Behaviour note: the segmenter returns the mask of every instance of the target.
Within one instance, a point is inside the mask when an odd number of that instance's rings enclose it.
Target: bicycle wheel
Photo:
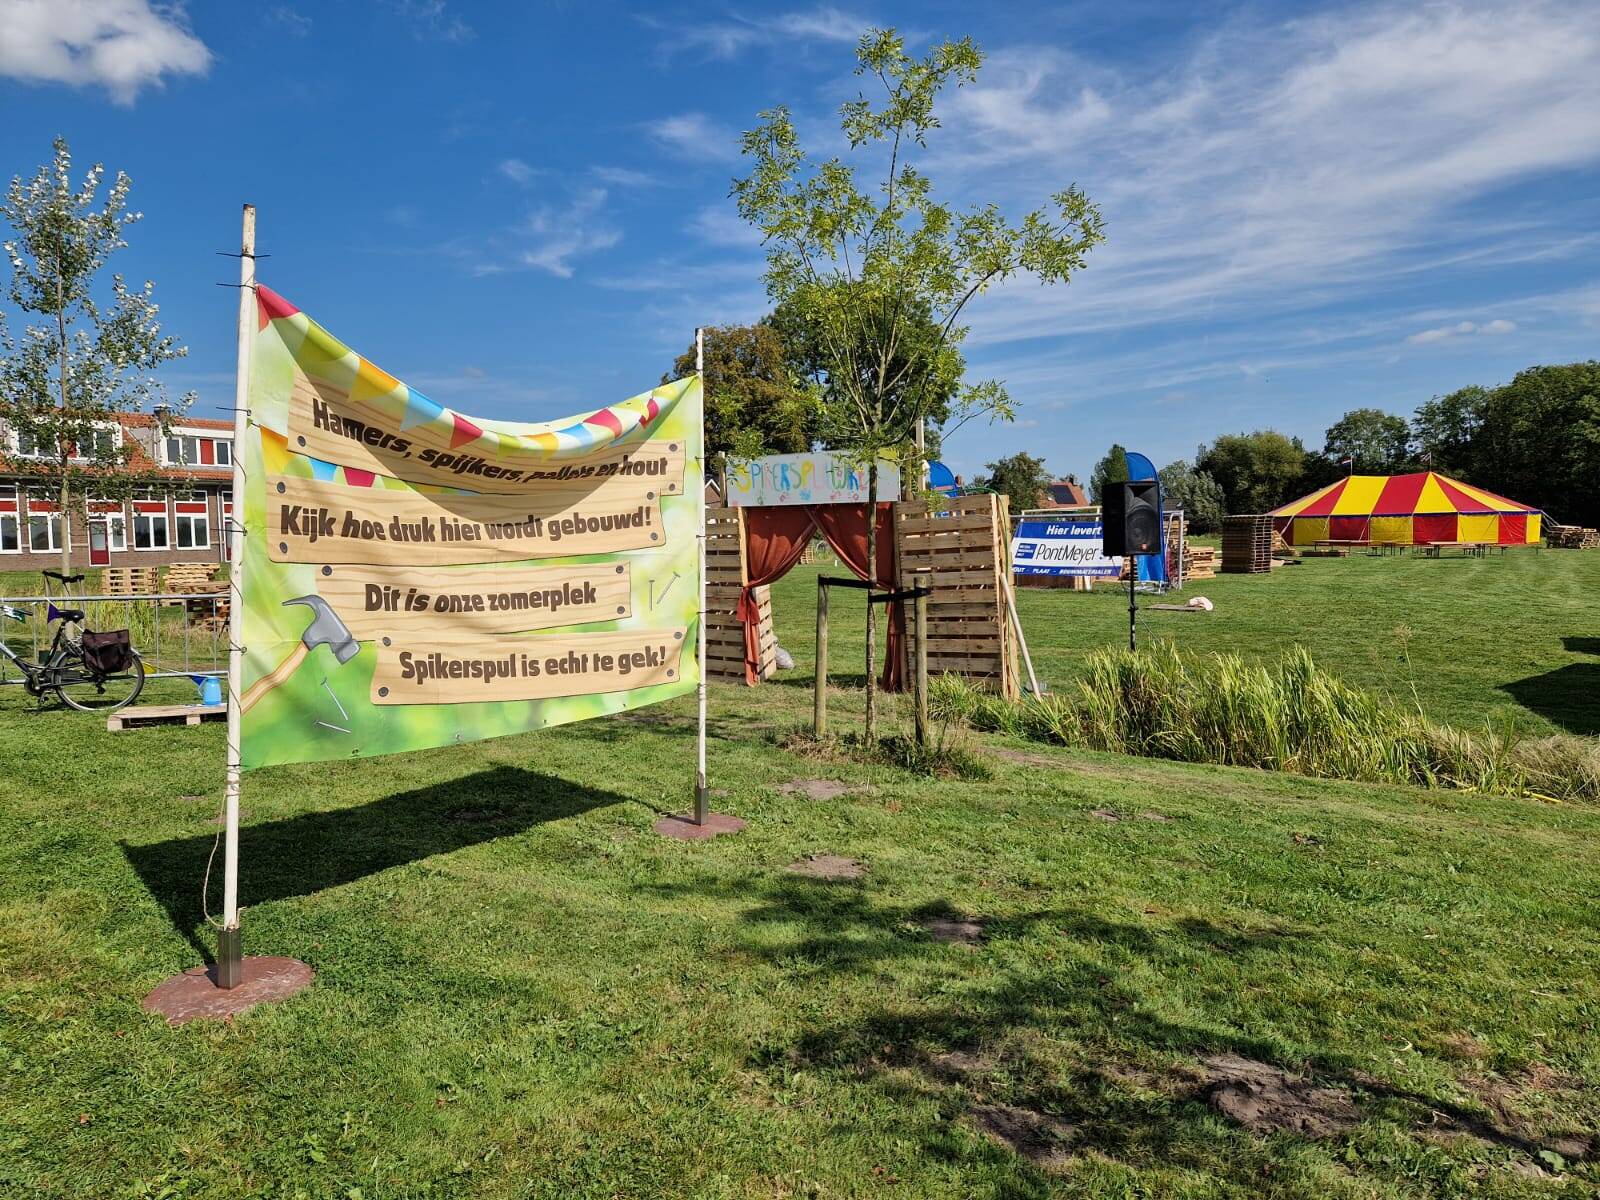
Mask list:
[[[132,663],[126,671],[106,676],[97,676],[89,672],[77,656],[66,657],[58,662],[54,690],[63,703],[76,710],[87,712],[107,712],[122,708],[137,698],[144,684],[145,672],[142,660],[136,652],[132,652]]]

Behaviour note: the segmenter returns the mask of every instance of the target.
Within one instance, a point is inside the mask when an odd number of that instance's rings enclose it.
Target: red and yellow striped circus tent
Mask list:
[[[1539,542],[1541,511],[1431,471],[1410,474],[1383,476],[1352,475],[1270,512],[1276,528],[1291,545],[1312,545],[1320,541],[1415,544],[1444,543],[1530,544]]]

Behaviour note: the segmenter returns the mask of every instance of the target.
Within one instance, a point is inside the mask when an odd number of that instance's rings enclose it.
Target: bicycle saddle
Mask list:
[[[60,573],[49,571],[42,571],[41,574],[47,578],[55,579],[64,585],[68,585],[83,581],[87,576],[83,574],[68,576]]]

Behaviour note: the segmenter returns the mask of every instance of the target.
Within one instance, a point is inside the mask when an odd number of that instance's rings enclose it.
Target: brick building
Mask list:
[[[21,469],[34,448],[21,443],[15,433],[0,426],[14,470],[0,471],[0,571],[59,570],[62,538],[71,537],[74,570],[94,566],[154,566],[182,562],[221,562],[227,560],[226,530],[231,505],[233,422],[185,417],[171,422],[169,435],[163,437],[155,418],[144,414],[120,414],[116,430],[107,429],[107,436],[121,436],[129,450],[129,466],[141,474],[151,473],[158,482],[122,502],[89,499],[87,521],[78,513],[63,517],[49,480]]]

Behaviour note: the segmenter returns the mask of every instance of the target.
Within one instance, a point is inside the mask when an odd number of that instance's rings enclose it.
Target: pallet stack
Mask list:
[[[163,588],[167,593],[192,594],[212,593],[223,590],[225,586],[211,579],[217,565],[205,563],[180,563],[169,566]],[[186,602],[175,600],[162,601],[165,607],[173,607]]]
[[[158,568],[150,567],[107,567],[102,569],[100,588],[102,594],[119,596],[156,593],[159,587]]]
[[[1266,574],[1272,570],[1273,530],[1272,518],[1264,513],[1224,517],[1223,525],[1221,572],[1233,574]]]
[[[1547,544],[1555,548],[1588,549],[1600,548],[1600,532],[1592,528],[1576,526],[1565,526],[1552,524],[1546,528]]]
[[[1214,578],[1217,572],[1217,551],[1214,547],[1190,544],[1186,544],[1186,550],[1183,573],[1184,582]]]

